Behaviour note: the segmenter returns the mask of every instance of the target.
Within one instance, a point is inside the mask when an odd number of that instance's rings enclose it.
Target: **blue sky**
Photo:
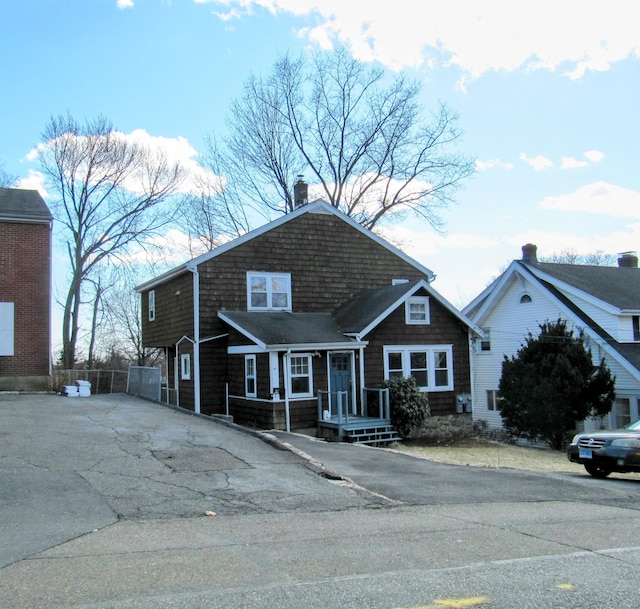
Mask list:
[[[467,303],[514,258],[520,258],[523,243],[537,243],[540,257],[570,249],[578,253],[640,251],[640,51],[635,0],[573,0],[526,2],[488,0],[484,2],[411,0],[377,3],[354,0],[6,0],[0,4],[0,56],[3,92],[0,98],[0,160],[6,171],[20,176],[20,187],[40,188],[41,178],[31,152],[50,116],[68,112],[78,120],[106,115],[121,132],[149,138],[190,164],[203,152],[206,135],[224,132],[224,115],[250,73],[267,72],[280,53],[326,48],[340,40],[362,61],[376,61],[391,71],[402,69],[424,83],[423,102],[427,110],[440,100],[459,113],[464,136],[460,150],[476,157],[478,170],[444,216],[446,232],[439,234],[415,221],[394,228],[391,235],[411,255],[436,273],[435,288],[458,307]],[[185,260],[186,254],[174,249],[175,263]]]

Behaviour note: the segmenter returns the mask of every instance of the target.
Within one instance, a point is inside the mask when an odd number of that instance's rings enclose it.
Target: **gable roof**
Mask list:
[[[338,307],[333,313],[254,312],[236,311],[218,311],[218,317],[236,329],[253,342],[267,350],[289,348],[334,348],[348,345],[352,347],[363,344],[363,338],[415,294],[425,292],[439,302],[463,323],[479,335],[483,332],[432,289],[425,280],[417,280],[375,289],[365,290]]]
[[[512,262],[508,269],[471,302],[465,307],[464,312],[473,319],[477,319],[489,311],[508,287],[511,279],[518,276],[539,286],[584,328],[591,336],[599,338],[603,347],[624,367],[638,377],[640,370],[640,343],[620,343],[613,337],[567,295],[572,293],[614,313],[631,313],[640,312],[640,267],[607,267],[588,265],[576,265],[552,263],[530,263],[517,260]]]
[[[514,260],[505,272],[496,279],[462,310],[472,318],[484,312],[498,299],[506,287],[508,282],[515,274],[530,278],[558,287],[617,313],[640,312],[640,268],[636,267],[603,266],[551,263],[529,263],[519,260]]]
[[[621,267],[546,263],[528,264],[518,260],[518,264],[522,265],[535,275],[541,277],[541,273],[561,282],[612,306],[620,311],[629,310],[640,310],[640,269],[636,267]]]
[[[257,312],[233,311],[220,311],[217,316],[256,344],[266,350],[333,348],[349,345],[351,347],[359,345],[344,334],[330,313]]]
[[[353,228],[377,243],[411,265],[425,275],[432,281],[436,277],[432,271],[415,260],[374,233],[367,229],[339,210],[323,200],[319,200],[297,208],[292,212],[247,233],[200,256],[178,266],[157,277],[137,286],[134,290],[141,292],[155,287],[187,271],[195,271],[198,266],[282,225],[287,223],[305,214],[330,214],[338,217]]]
[[[469,320],[439,294],[424,280],[414,280],[380,288],[367,290],[358,294],[337,308],[333,314],[343,331],[347,334],[364,337],[389,315],[410,298],[418,293],[424,292],[435,299],[466,325],[476,332],[481,334],[480,330]]]
[[[12,188],[0,188],[0,220],[8,220],[14,222],[21,222],[50,224],[53,218],[48,208],[43,199],[37,190],[20,189]]]

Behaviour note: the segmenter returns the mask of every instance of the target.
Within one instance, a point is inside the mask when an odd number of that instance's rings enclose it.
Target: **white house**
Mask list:
[[[591,420],[584,422],[587,430],[602,426],[618,428],[640,417],[640,272],[637,254],[628,252],[619,255],[617,267],[547,263],[538,262],[536,245],[528,244],[522,247],[522,259],[513,261],[505,272],[464,308],[463,313],[485,331],[485,339],[477,342],[472,358],[473,414],[474,421],[485,421],[490,429],[502,428],[502,419],[498,408],[497,395],[504,356],[514,355],[524,343],[528,333],[538,336],[542,322],[564,319],[575,329],[584,331],[586,347],[591,350],[596,365],[604,358],[616,380],[616,401],[607,421]]]

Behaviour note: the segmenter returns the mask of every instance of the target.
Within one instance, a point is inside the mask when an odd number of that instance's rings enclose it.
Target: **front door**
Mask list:
[[[332,416],[337,416],[339,411],[339,405],[342,404],[342,415],[348,414],[352,414],[352,361],[350,353],[329,353],[329,384],[331,411]],[[337,395],[340,394],[340,399]]]

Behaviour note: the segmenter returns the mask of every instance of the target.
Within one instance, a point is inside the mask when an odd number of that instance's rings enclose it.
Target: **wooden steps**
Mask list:
[[[347,442],[379,446],[389,444],[394,442],[401,441],[401,437],[396,432],[391,425],[380,425],[380,426],[346,429],[343,430],[343,440]]]

